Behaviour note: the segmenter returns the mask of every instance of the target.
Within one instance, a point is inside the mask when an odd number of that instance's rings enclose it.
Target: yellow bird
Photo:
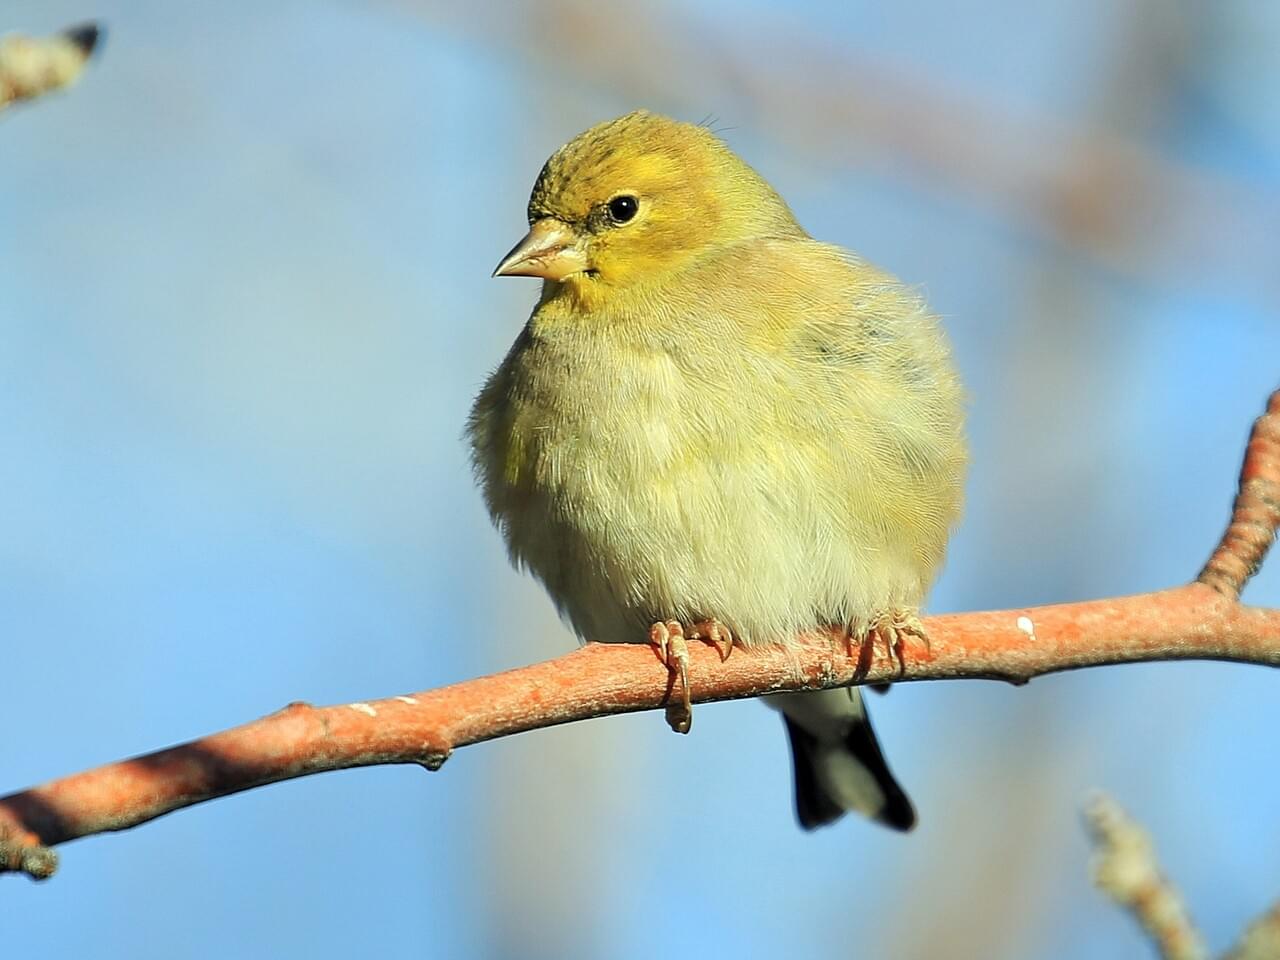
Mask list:
[[[831,625],[861,637],[919,629],[915,613],[940,565],[961,501],[966,456],[961,389],[938,322],[915,292],[845,250],[810,239],[771,186],[706,128],[639,111],[590,129],[554,153],[537,178],[528,207],[529,231],[494,273],[543,279],[539,302],[510,351],[476,400],[467,426],[478,482],[515,563],[536,575],[582,640],[657,644],[680,682],[684,710],[679,728],[688,730],[687,637],[714,641],[725,656],[733,645],[785,644],[801,632]],[[784,715],[793,753],[798,817],[808,829],[853,810],[902,830],[915,824],[914,809],[886,765],[856,688],[767,697]]]

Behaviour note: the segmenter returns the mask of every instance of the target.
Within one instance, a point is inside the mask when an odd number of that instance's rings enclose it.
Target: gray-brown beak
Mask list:
[[[587,269],[588,264],[577,234],[570,226],[559,220],[547,217],[536,221],[527,234],[504,258],[493,272],[493,276],[519,276],[536,277],[556,281]]]

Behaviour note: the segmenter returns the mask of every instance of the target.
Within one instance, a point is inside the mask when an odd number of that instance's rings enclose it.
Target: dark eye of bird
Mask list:
[[[636,197],[628,195],[622,195],[614,198],[608,202],[607,207],[610,217],[615,224],[621,224],[630,221],[638,211],[638,201]]]

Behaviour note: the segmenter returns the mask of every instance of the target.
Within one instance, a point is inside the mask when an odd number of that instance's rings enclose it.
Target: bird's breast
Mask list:
[[[936,568],[958,497],[954,425],[923,416],[912,386],[852,363],[843,382],[832,379],[836,361],[791,355],[772,344],[738,340],[709,323],[684,325],[665,346],[617,335],[606,325],[561,328],[541,337],[528,330],[481,395],[472,419],[472,435],[488,504],[515,560],[539,577],[580,635],[597,640],[636,640],[654,619],[717,617],[747,642],[782,638],[817,622],[850,623],[878,610],[916,604]]]
[[[661,478],[688,464],[694,443],[695,424],[689,419],[676,360],[663,353],[603,344],[579,345],[570,351],[555,344],[536,344],[526,353],[514,374],[509,448],[506,481],[518,487],[526,486],[547,492],[564,511],[579,512],[618,496],[635,497],[661,483]]]

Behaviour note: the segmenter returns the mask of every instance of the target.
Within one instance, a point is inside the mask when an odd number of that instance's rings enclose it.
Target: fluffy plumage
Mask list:
[[[809,238],[771,187],[707,130],[640,111],[591,129],[558,151],[543,168],[529,204],[530,224],[555,234],[522,262],[519,247],[498,271],[517,260],[545,280],[540,301],[509,354],[478,396],[469,424],[477,477],[514,561],[537,576],[580,637],[602,642],[647,642],[650,623],[718,619],[745,645],[782,642],[815,625],[865,627],[879,618],[917,608],[941,561],[960,506],[964,454],[960,390],[937,322],[913,291],[850,254]],[[793,748],[816,760],[814,746],[847,745],[851,729],[870,737],[859,694],[836,691],[843,700],[820,693],[794,710]],[[884,805],[898,790],[881,759],[872,781],[887,785],[861,805],[816,776],[808,826],[844,809]],[[624,223],[609,213],[616,197],[633,197],[639,210]]]

